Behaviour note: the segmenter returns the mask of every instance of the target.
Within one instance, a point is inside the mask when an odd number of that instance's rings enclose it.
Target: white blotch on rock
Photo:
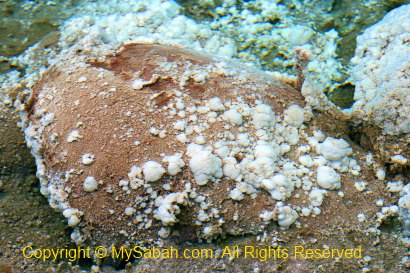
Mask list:
[[[343,139],[336,139],[332,137],[327,137],[323,143],[318,145],[317,148],[317,152],[323,155],[327,160],[336,161],[340,160],[341,159],[346,156],[350,155],[352,153],[352,149],[349,144],[348,142],[347,142]]]
[[[318,185],[325,189],[331,190],[340,189],[341,185],[341,178],[339,174],[332,168],[327,166],[320,166],[317,170],[317,181]]]
[[[183,160],[182,159],[182,155],[181,153],[177,153],[171,156],[166,156],[163,158],[163,162],[168,163],[168,165],[167,170],[170,175],[175,175],[180,172],[181,172],[183,167],[185,167],[185,164]]]
[[[203,150],[193,154],[193,155],[189,162],[189,165],[194,175],[196,183],[199,185],[205,185],[210,180],[214,178],[218,178],[222,177],[223,173],[222,166],[222,160],[208,151]]]
[[[95,191],[98,187],[98,184],[96,180],[93,176],[89,176],[84,180],[83,187],[86,192],[91,192]]]
[[[305,118],[303,109],[299,106],[297,105],[293,105],[289,107],[284,111],[284,120],[289,124],[296,127],[300,127],[303,123]]]
[[[82,163],[85,165],[89,165],[93,163],[95,159],[94,155],[90,153],[85,153],[87,154],[83,154],[82,159]]]
[[[145,180],[149,182],[153,182],[159,180],[163,175],[166,171],[162,166],[162,165],[155,161],[149,161],[145,163],[144,163],[143,167],[142,167]]]

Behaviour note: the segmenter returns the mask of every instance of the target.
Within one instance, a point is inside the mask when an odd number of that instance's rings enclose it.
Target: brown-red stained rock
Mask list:
[[[115,242],[119,230],[124,230],[134,238],[144,240],[155,237],[151,232],[158,229],[160,222],[154,219],[153,228],[143,232],[135,232],[135,225],[127,226],[128,221],[132,223],[132,217],[124,216],[124,209],[132,203],[136,196],[146,195],[142,189],[132,190],[128,196],[118,185],[119,179],[126,179],[132,165],[141,166],[145,161],[152,160],[161,162],[161,153],[168,155],[185,150],[184,145],[176,140],[174,136],[177,132],[171,125],[177,119],[160,112],[161,107],[166,107],[174,97],[173,90],[179,90],[189,95],[188,100],[198,105],[203,101],[218,96],[222,101],[235,99],[238,95],[244,97],[249,104],[253,104],[256,98],[271,105],[276,113],[282,112],[284,107],[295,104],[304,105],[303,99],[299,93],[291,87],[276,81],[260,72],[248,68],[242,72],[246,79],[239,83],[235,69],[232,76],[226,75],[222,72],[211,73],[205,83],[198,83],[191,79],[181,89],[179,77],[191,63],[203,69],[215,63],[212,57],[206,56],[180,48],[157,44],[129,44],[114,56],[108,56],[106,62],[90,62],[86,65],[72,69],[63,65],[49,69],[34,88],[34,92],[28,104],[30,122],[35,125],[39,122],[34,113],[42,108],[55,115],[54,121],[38,135],[43,139],[41,154],[44,158],[47,180],[58,174],[63,181],[65,172],[73,168],[80,172],[62,184],[72,190],[66,198],[70,206],[84,212],[81,225],[85,231],[89,230],[96,241]],[[239,223],[231,220],[236,206],[234,201],[228,198],[226,188],[233,188],[233,182],[223,179],[217,187],[209,186],[200,188],[199,192],[212,196],[213,205],[220,209],[222,217],[229,219],[223,227],[224,232],[241,234],[258,232],[262,223],[258,217],[262,209],[272,208],[272,203],[268,195],[262,193],[254,200],[247,200],[254,204],[242,206],[239,213],[241,219]],[[190,228],[198,208],[191,210],[189,205],[181,209],[179,228],[186,239],[196,238],[196,227]],[[183,190],[185,182],[192,181],[192,174],[188,170],[174,177],[164,176],[160,181],[152,183],[152,187],[162,193],[161,184],[173,181],[172,192]],[[103,181],[96,191],[89,193],[83,190],[83,181],[88,176],[93,176],[98,181]],[[148,82],[155,73],[160,77],[139,90],[132,89],[132,80],[139,71],[138,77]],[[152,135],[149,131],[152,126],[167,130],[167,137],[161,138]],[[95,161],[90,165],[81,164],[81,156],[85,153],[95,154]],[[223,130],[221,124],[215,123],[209,133],[209,138],[217,140],[216,133]],[[66,141],[68,134],[75,129],[79,131],[81,138],[70,143]],[[177,63],[177,68],[171,72],[163,71],[161,64],[166,63]],[[58,142],[49,140],[49,135],[58,134]],[[134,130],[131,137],[125,136],[129,127]],[[136,116],[128,117],[124,114],[129,110]],[[107,186],[112,186],[113,193],[106,193]],[[147,106],[148,102],[155,111],[150,112]],[[140,146],[133,145],[134,141],[141,141]],[[81,77],[87,78],[84,82],[78,81]],[[115,211],[111,216],[109,210]],[[157,93],[155,98],[150,97]]]
[[[144,187],[132,189],[128,193],[119,186],[120,179],[128,179],[127,175],[133,165],[141,167],[145,162],[152,160],[161,163],[163,156],[186,151],[186,145],[176,140],[175,136],[181,132],[173,128],[173,122],[182,119],[169,113],[178,97],[176,90],[182,91],[182,100],[187,104],[199,106],[211,98],[218,97],[224,102],[234,101],[240,97],[252,107],[257,99],[271,106],[277,116],[293,104],[304,106],[304,101],[300,93],[288,85],[276,81],[263,73],[234,62],[227,62],[228,69],[220,69],[220,60],[181,48],[157,44],[128,44],[114,56],[108,56],[105,62],[90,60],[85,65],[81,57],[73,57],[77,62],[71,60],[49,69],[35,87],[28,110],[29,123],[26,132],[28,143],[34,147],[41,142],[41,149],[33,149],[40,170],[38,174],[43,184],[43,192],[47,193],[48,183],[63,186],[63,197],[58,199],[59,190],[49,197],[51,205],[57,208],[66,205],[83,213],[81,221],[76,227],[90,243],[97,245],[123,245],[126,241],[131,245],[156,241],[159,237],[158,231],[164,225],[150,214],[152,225],[146,228],[138,229],[139,224],[134,215],[128,216],[123,211],[131,205],[141,212],[145,209],[136,206],[135,198],[149,196]],[[391,202],[391,196],[385,192],[383,182],[374,180],[374,175],[364,164],[365,155],[354,147],[358,162],[363,167],[359,180],[372,181],[367,187],[372,190],[366,195],[358,194],[353,185],[358,178],[348,173],[342,173],[342,187],[345,197],[341,197],[335,192],[328,191],[319,216],[300,218],[301,228],[290,227],[288,231],[280,231],[275,221],[265,222],[258,216],[264,211],[274,211],[276,202],[267,191],[260,188],[254,198],[247,194],[240,202],[230,199],[229,194],[237,182],[224,178],[217,182],[209,181],[205,186],[197,186],[188,165],[189,157],[183,156],[186,165],[180,173],[174,176],[165,174],[160,180],[148,183],[159,196],[165,196],[171,192],[183,192],[188,181],[195,188],[197,193],[206,197],[206,202],[219,211],[219,217],[211,218],[201,226],[196,224],[200,207],[194,198],[188,198],[184,204],[178,204],[180,213],[175,215],[178,221],[171,227],[170,244],[194,241],[203,236],[204,226],[214,226],[214,236],[257,234],[264,229],[272,240],[286,241],[288,249],[303,242],[312,247],[327,244],[333,246],[356,247],[362,243],[367,251],[377,239],[375,234],[364,238],[364,231],[380,224],[374,215],[380,210],[375,204],[376,199],[383,198],[388,206]],[[346,137],[346,126],[326,115],[313,116],[305,130],[309,135],[319,129],[334,137]],[[208,143],[215,143],[219,138],[218,134],[227,131],[222,121],[216,121],[203,133]],[[306,196],[301,188],[294,191],[302,197],[297,198],[293,195],[284,202],[293,206],[306,206]],[[210,73],[204,82],[196,81],[194,75],[190,78],[183,75],[196,65],[196,70]],[[102,182],[95,191],[85,192],[83,182],[89,175]],[[96,158],[91,165],[84,165],[80,160],[84,153],[92,153]],[[72,142],[67,142],[67,136],[74,130],[78,130],[81,137]],[[132,88],[133,80],[141,77],[146,84],[141,88]],[[167,131],[164,138],[151,134],[151,127]],[[47,113],[54,113],[54,120],[48,125],[41,125]],[[297,161],[298,154],[294,148],[286,155],[292,161]],[[357,213],[365,213],[369,221],[362,223],[357,221]],[[65,172],[71,169],[76,170],[69,179],[65,179]],[[235,135],[240,132],[238,126],[231,126],[229,130]],[[234,157],[239,161],[243,160],[245,153],[239,153]],[[255,243],[253,237],[245,237],[247,244]],[[307,262],[311,269],[318,261],[314,260]],[[171,184],[171,190],[162,189],[163,184]],[[306,145],[307,141],[302,138],[299,145]],[[255,133],[254,129],[248,127],[249,133]],[[175,267],[176,260],[167,265]],[[353,231],[358,231],[353,235],[348,235]]]

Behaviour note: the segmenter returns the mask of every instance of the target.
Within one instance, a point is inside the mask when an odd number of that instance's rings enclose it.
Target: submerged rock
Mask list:
[[[103,61],[90,60],[74,56],[69,60],[49,69],[33,88],[33,93],[27,104],[26,120],[28,124],[25,130],[27,142],[36,158],[42,193],[49,197],[51,206],[62,211],[71,226],[82,227],[73,233],[72,238],[79,243],[89,235],[98,242],[112,242],[119,238],[149,241],[164,233],[162,228],[178,224],[184,236],[192,238],[197,236],[210,237],[219,233],[241,234],[258,232],[265,223],[259,216],[263,209],[274,209],[274,204],[267,193],[245,197],[256,205],[243,207],[239,212],[235,201],[228,195],[242,177],[253,172],[240,165],[241,160],[252,162],[259,173],[279,171],[278,167],[274,168],[274,158],[258,163],[249,149],[255,146],[257,139],[273,139],[273,125],[287,106],[297,104],[303,117],[303,99],[298,92],[289,86],[278,82],[260,72],[244,68],[177,47],[158,44],[128,44],[116,54]],[[297,127],[281,127],[288,138],[298,138]],[[254,193],[261,182],[256,180],[259,185],[245,184],[240,192]],[[275,153],[285,153],[290,147],[283,142],[282,148],[275,144]],[[241,221],[235,221],[234,213],[239,217]],[[229,162],[222,163],[227,157]]]
[[[374,151],[384,162],[399,166],[410,166],[410,47],[409,43],[410,35],[410,5],[405,5],[388,13],[381,21],[365,30],[363,34],[357,38],[356,54],[352,61],[354,65],[352,78],[356,87],[354,96],[355,102],[351,110],[352,116],[365,124],[364,134],[369,138],[369,144]]]
[[[298,91],[259,71],[231,62],[166,44],[127,44],[115,54],[98,60],[82,55],[72,55],[50,68],[33,88],[33,93],[27,102],[23,121],[27,142],[36,158],[42,193],[47,196],[52,207],[63,212],[70,226],[76,227],[71,237],[79,244],[89,238],[92,243],[106,244],[130,242],[149,242],[168,237],[181,241],[229,235],[256,234],[267,228],[270,222],[282,229],[301,224],[297,218],[320,215],[320,207],[328,192],[320,186],[330,190],[342,188],[344,183],[351,183],[361,172],[360,163],[349,155],[353,154],[349,143],[339,137],[343,135],[343,124],[329,126],[326,114],[315,116]],[[328,137],[320,129],[339,132]],[[319,174],[319,169],[325,166],[330,175]],[[337,176],[337,186],[326,186],[333,181]],[[315,178],[320,175],[320,184]]]

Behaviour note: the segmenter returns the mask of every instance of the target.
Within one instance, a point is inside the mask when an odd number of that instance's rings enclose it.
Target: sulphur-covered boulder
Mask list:
[[[238,63],[171,45],[154,43],[135,43],[125,45],[114,54],[97,58],[78,52],[63,57],[44,73],[24,105],[23,122],[27,143],[36,159],[38,176],[41,182],[41,192],[47,197],[52,207],[62,212],[73,229],[71,237],[77,244],[129,245],[140,243],[157,243],[165,238],[174,242],[185,242],[239,235],[268,233],[275,238],[279,231],[287,238],[297,238],[312,228],[324,236],[324,232],[340,237],[339,225],[345,225],[358,230],[380,225],[381,220],[375,216],[380,209],[375,202],[382,197],[385,205],[392,203],[388,194],[379,194],[383,181],[375,179],[374,166],[379,166],[354,147],[348,138],[344,122],[333,122],[331,116],[313,112],[297,90],[261,72]],[[368,187],[365,196],[359,193]]]

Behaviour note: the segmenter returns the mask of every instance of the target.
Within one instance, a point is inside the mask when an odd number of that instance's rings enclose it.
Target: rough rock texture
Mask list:
[[[109,243],[112,238],[111,232],[127,225],[131,218],[123,215],[125,208],[130,205],[135,197],[146,195],[144,186],[128,195],[119,187],[119,181],[126,178],[133,164],[142,165],[147,159],[162,162],[161,154],[171,155],[186,148],[184,144],[179,142],[171,134],[161,138],[152,134],[149,128],[154,127],[176,134],[172,122],[179,119],[158,111],[165,106],[176,96],[173,92],[179,88],[179,80],[169,72],[158,70],[158,62],[175,62],[181,67],[180,77],[189,62],[193,65],[204,66],[213,63],[211,58],[193,53],[177,48],[159,45],[128,45],[119,55],[104,62],[92,62],[82,67],[67,67],[51,68],[46,75],[34,88],[34,93],[28,104],[31,108],[28,115],[33,124],[46,122],[35,116],[38,111],[54,114],[54,121],[39,134],[42,144],[41,153],[44,157],[45,173],[47,181],[61,180],[66,182],[56,187],[71,187],[71,193],[67,196],[69,203],[78,209],[85,212],[84,219],[91,228],[97,230],[95,238],[101,237]],[[261,98],[273,106],[275,110],[281,112],[286,105],[303,104],[303,98],[289,86],[278,83],[262,74],[246,74],[246,81],[234,83],[234,78],[226,75],[221,71],[210,75],[206,85],[200,84],[189,78],[183,90],[189,97],[189,101],[199,105],[201,101],[218,96],[223,100],[235,98],[240,95],[251,102],[255,100],[252,90],[260,90]],[[245,225],[231,221],[227,228],[232,233],[243,231],[252,233],[258,231],[261,221],[258,216],[261,210],[253,207],[245,207],[240,212],[247,220]],[[216,206],[234,207],[234,202],[225,200],[226,188],[232,187],[231,181],[223,180],[217,189],[204,189],[203,195],[212,195]],[[166,181],[173,183],[173,191],[183,191],[185,182],[192,181],[192,175],[187,172],[175,177],[168,177],[153,185],[156,191],[164,192],[160,185]],[[82,181],[91,175],[103,183],[100,190],[91,194],[84,191]],[[188,224],[193,217],[193,211],[187,211],[186,220],[181,220],[181,233],[188,237],[195,236],[195,228]],[[138,72],[138,77],[148,82],[155,79],[140,90],[132,88],[132,77]],[[80,160],[84,153],[93,153],[96,159],[92,166],[83,165]],[[268,207],[272,206],[266,196],[262,195],[253,201],[261,207]],[[74,129],[78,129],[80,136],[77,141],[67,142],[67,137]],[[63,174],[73,168],[75,173],[69,178]],[[217,132],[221,132],[220,124],[212,128]],[[119,195],[106,192],[107,187],[112,187],[113,192]],[[148,234],[136,235],[137,238],[152,236]],[[226,212],[232,219],[233,209]],[[109,209],[115,210],[114,215],[110,215]],[[130,235],[134,228],[127,228]],[[82,76],[86,78],[86,82],[81,81]],[[135,140],[141,143],[134,146]],[[217,140],[216,133],[213,138]]]
[[[404,5],[390,12],[378,23],[366,29],[364,33],[357,38],[358,43],[355,56],[352,60],[354,65],[352,78],[356,88],[354,98],[355,102],[352,108],[353,116],[358,119],[363,120],[368,128],[365,133],[370,139],[372,148],[379,154],[383,161],[404,166],[410,166],[410,47],[409,43],[410,35],[410,5]],[[403,155],[406,160],[399,161],[394,159],[394,155]]]
[[[153,243],[169,245],[197,242],[198,238],[217,239],[226,244],[252,244],[281,245],[291,249],[295,244],[321,248],[324,244],[341,249],[363,246],[367,255],[375,257],[372,267],[403,270],[404,247],[398,246],[393,236],[379,233],[378,229],[393,213],[380,214],[376,201],[382,198],[385,206],[393,204],[393,197],[384,190],[384,182],[376,179],[373,170],[377,162],[366,160],[366,154],[348,141],[346,125],[342,123],[329,123],[330,117],[325,114],[316,115],[306,106],[300,93],[291,87],[276,81],[264,73],[178,47],[159,44],[128,44],[114,55],[96,60],[82,55],[71,55],[48,70],[33,88],[33,93],[25,105],[23,120],[27,142],[36,158],[42,193],[47,196],[52,207],[63,212],[70,226],[76,228],[70,237],[77,243],[129,245]],[[323,261],[290,259],[271,264],[238,259],[235,269],[248,271],[258,265],[267,270],[310,271]],[[324,178],[341,180],[339,192],[321,189],[316,181],[319,166],[328,166],[335,173]],[[361,266],[347,259],[341,261],[331,260],[329,268],[354,271]],[[213,271],[233,265],[227,258],[210,262],[209,267]],[[381,245],[388,250],[396,247],[394,260],[372,247],[382,239]],[[180,265],[187,270],[191,262],[203,269],[207,260],[188,260]],[[161,265],[172,270],[180,267],[178,260],[164,260]],[[143,260],[136,268],[155,268],[151,260]],[[360,192],[354,185],[359,181],[366,185]],[[234,239],[228,235],[258,235]]]

